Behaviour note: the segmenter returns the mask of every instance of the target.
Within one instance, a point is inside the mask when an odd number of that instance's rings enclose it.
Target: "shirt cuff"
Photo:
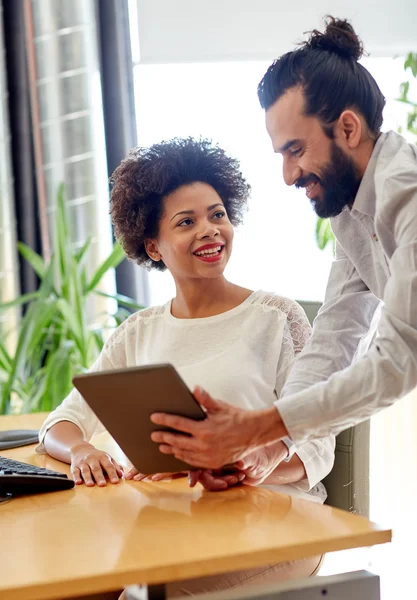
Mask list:
[[[283,458],[283,462],[289,462],[296,451],[296,446],[294,442],[288,437],[284,437],[281,441],[283,442],[288,449],[288,455],[284,460]]]
[[[327,437],[330,433],[324,424],[328,420],[324,414],[321,414],[320,405],[316,400],[311,388],[280,399],[274,403],[279,413],[293,443],[299,447],[306,442],[319,437]],[[320,383],[315,385],[320,387]]]

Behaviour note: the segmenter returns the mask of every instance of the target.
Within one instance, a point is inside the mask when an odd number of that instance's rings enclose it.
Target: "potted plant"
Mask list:
[[[39,287],[35,292],[19,296],[11,302],[0,304],[0,311],[16,306],[25,310],[19,324],[14,352],[7,349],[4,339],[0,339],[0,413],[49,411],[55,408],[71,390],[73,376],[88,369],[97,357],[104,344],[106,330],[120,324],[130,313],[127,309],[137,310],[143,308],[131,299],[117,294],[111,295],[100,291],[99,286],[104,275],[119,264],[125,258],[119,243],[115,244],[112,251],[105,261],[99,266],[90,278],[87,273],[86,264],[91,242],[90,237],[80,249],[71,249],[71,234],[65,214],[64,189],[62,184],[58,191],[55,221],[55,239],[51,258],[48,262],[26,245],[19,242],[18,249],[23,258],[31,264],[39,279]],[[86,303],[91,296],[96,294],[116,300],[119,308],[102,316],[102,326],[90,326],[86,319]]]

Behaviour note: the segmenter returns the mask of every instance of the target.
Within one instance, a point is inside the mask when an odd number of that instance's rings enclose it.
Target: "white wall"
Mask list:
[[[412,50],[417,52],[417,0],[380,1],[373,0],[300,0],[293,2],[282,0],[136,0],[139,33],[140,63],[168,63],[246,60],[270,60],[293,48],[296,43],[303,39],[303,32],[322,27],[322,17],[327,14],[351,20],[358,34],[362,37],[367,51],[373,56],[390,56],[403,55]]]

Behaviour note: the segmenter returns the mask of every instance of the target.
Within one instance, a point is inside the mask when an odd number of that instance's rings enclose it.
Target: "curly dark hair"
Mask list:
[[[198,182],[206,183],[214,188],[224,203],[229,219],[234,226],[241,223],[250,190],[250,186],[243,177],[238,160],[227,155],[225,151],[207,139],[176,138],[153,145],[147,148],[135,147],[115,170],[110,180],[112,187],[110,202],[110,210],[116,237],[121,244],[128,258],[147,268],[166,269],[163,261],[153,262],[146,252],[144,243],[146,239],[158,237],[159,223],[163,213],[163,199],[181,186]]]

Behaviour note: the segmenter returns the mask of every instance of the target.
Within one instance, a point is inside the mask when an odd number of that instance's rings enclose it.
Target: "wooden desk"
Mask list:
[[[108,484],[106,488],[78,486],[72,490],[17,498],[0,506],[0,598],[10,600],[41,600],[70,597],[118,589],[129,583],[153,584],[253,567],[284,560],[292,560],[338,550],[384,543],[391,540],[391,532],[359,517],[328,507],[278,494],[268,490],[241,486],[222,492],[204,492],[200,486],[191,490],[184,479],[170,482],[151,483],[123,481],[117,485]],[[1,453],[18,460],[69,473],[67,466],[47,456],[35,455],[33,445]],[[19,417],[0,417],[0,429],[38,428],[46,415],[27,415]],[[111,441],[102,439],[98,446],[117,452]]]

